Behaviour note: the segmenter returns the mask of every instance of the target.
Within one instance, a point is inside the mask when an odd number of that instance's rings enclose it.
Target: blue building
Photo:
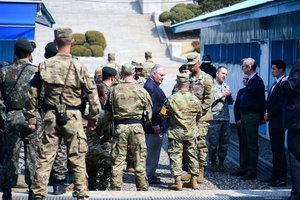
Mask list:
[[[288,65],[287,74],[295,60],[300,58],[300,56],[297,52],[297,42],[300,37],[300,0],[248,0],[243,2],[190,19],[172,26],[173,32],[177,33],[191,30],[200,29],[200,33],[201,55],[207,54],[211,55],[214,65],[217,66],[222,63],[226,64],[229,70],[227,82],[232,89],[234,96],[242,86],[242,81],[241,58],[252,57],[256,60],[258,66],[257,71],[264,81],[266,86],[266,93],[274,80],[271,74],[271,61],[275,59],[283,59]]]
[[[33,41],[35,37],[35,27],[37,23],[50,27],[55,23],[51,15],[46,8],[42,0],[0,0],[0,61],[13,61],[14,57],[13,52],[14,43],[18,38],[25,37],[28,39]]]

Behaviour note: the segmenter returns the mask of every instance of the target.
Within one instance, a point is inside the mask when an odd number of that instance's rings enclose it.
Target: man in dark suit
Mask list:
[[[281,85],[282,90],[284,91],[285,99],[283,106],[283,116],[284,128],[288,130],[288,135],[287,139],[288,143],[289,157],[291,173],[292,183],[291,197],[288,199],[295,200],[300,200],[300,59],[294,65],[291,70],[289,76],[283,79]],[[298,50],[300,53],[300,41],[298,41]]]
[[[149,184],[159,184],[160,180],[155,174],[156,170],[158,166],[163,137],[166,130],[161,117],[159,113],[163,105],[166,100],[166,96],[160,87],[159,87],[163,81],[165,74],[164,68],[160,65],[156,64],[151,70],[149,78],[144,85],[144,87],[150,95],[153,104],[152,111],[152,117],[151,124],[148,125],[146,129],[146,135],[145,133],[146,139],[147,150],[146,171],[147,175]]]
[[[268,179],[262,181],[269,182],[269,186],[276,187],[282,186],[286,186],[286,178],[287,168],[285,152],[284,144],[285,140],[285,131],[282,125],[282,106],[284,98],[283,93],[280,87],[280,84],[285,76],[284,76],[286,65],[282,60],[273,60],[272,63],[272,74],[276,79],[276,80],[271,87],[268,94],[267,101],[267,111],[264,117],[265,121],[269,121],[268,128],[269,126],[269,131],[271,148],[273,155],[273,163],[272,176]]]
[[[241,115],[240,106],[242,98],[243,98],[247,83],[248,79],[248,75],[244,74],[243,79],[243,84],[245,87],[240,89],[237,94],[237,95],[234,106],[234,115],[237,129],[238,137],[239,146],[240,160],[240,166],[241,164]]]
[[[240,106],[241,114],[241,164],[239,172],[231,173],[233,175],[241,176],[241,180],[251,180],[256,179],[257,175],[258,149],[258,128],[260,123],[262,122],[266,107],[265,96],[265,86],[262,79],[257,75],[256,70],[256,64],[254,58],[245,58],[243,60],[242,69],[244,73],[248,75],[248,81],[243,98],[242,98]]]

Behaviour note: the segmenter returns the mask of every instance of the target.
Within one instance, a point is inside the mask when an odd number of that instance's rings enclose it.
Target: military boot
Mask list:
[[[218,168],[219,172],[221,172],[226,173],[227,171],[226,167],[224,165],[224,160],[220,161],[219,162]]]
[[[56,195],[60,195],[66,193],[66,190],[64,186],[64,181],[60,180],[55,180],[53,186],[53,194]]]
[[[184,174],[186,175],[182,175],[181,178],[182,181],[189,181],[191,178],[191,174]]]
[[[183,187],[195,189],[199,189],[198,182],[197,184],[197,179],[198,177],[194,175],[193,175],[190,180],[189,182],[183,184]]]
[[[11,188],[3,188],[3,191],[2,200],[11,200],[12,199]]]
[[[175,179],[175,183],[171,185],[170,184],[168,188],[172,190],[178,191],[182,191],[182,187],[181,176],[176,176]]]
[[[204,166],[200,166],[199,169],[199,174],[197,180],[198,183],[200,184],[204,182]]]
[[[213,172],[218,172],[218,167],[216,161],[217,160],[212,160],[211,163],[210,170]]]

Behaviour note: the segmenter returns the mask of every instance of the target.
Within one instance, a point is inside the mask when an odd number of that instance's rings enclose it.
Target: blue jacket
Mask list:
[[[147,134],[154,134],[154,130],[152,127],[159,125],[162,130],[162,132],[166,132],[166,127],[163,122],[164,120],[161,118],[160,113],[161,109],[163,105],[166,100],[166,96],[160,87],[155,83],[153,79],[150,78],[145,82],[144,87],[148,92],[151,98],[153,104],[152,113],[152,117],[151,124],[147,126],[146,131]]]
[[[248,82],[246,87],[245,92],[241,101],[240,108],[242,114],[257,113],[261,114],[263,119],[263,116],[266,110],[265,90],[265,86],[262,79],[256,73]]]

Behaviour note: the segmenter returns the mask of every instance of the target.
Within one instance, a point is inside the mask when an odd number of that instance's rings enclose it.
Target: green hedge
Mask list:
[[[160,14],[159,19],[160,22],[165,22],[169,20],[170,20],[171,14],[169,11],[164,11],[164,12]]]
[[[88,31],[84,34],[78,33],[74,33],[73,36],[74,40],[75,38],[75,42],[74,44],[71,48],[71,54],[75,56],[79,56],[88,57],[92,56],[97,57],[103,57],[104,55],[104,50],[106,47],[106,41],[104,36],[101,32],[93,30],[89,30],[91,31]]]
[[[184,7],[176,7],[173,9],[172,7],[171,12],[171,19],[172,23],[178,23],[192,18],[195,17],[194,13],[190,10]]]

